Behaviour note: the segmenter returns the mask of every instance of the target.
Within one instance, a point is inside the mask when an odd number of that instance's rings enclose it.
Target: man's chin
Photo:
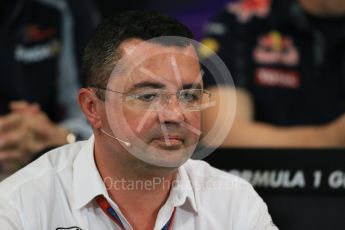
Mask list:
[[[147,154],[147,158],[148,162],[146,163],[150,163],[154,165],[166,167],[178,167],[182,165],[185,161],[189,159],[192,154],[188,151],[182,146],[150,146],[152,147]]]
[[[170,143],[160,140],[155,139],[145,143],[139,147],[139,145],[133,145],[133,147],[129,149],[129,152],[140,160],[149,164],[161,167],[166,167],[173,168],[181,166],[185,162],[189,159],[195,150],[196,144],[192,145],[192,144],[185,145],[187,144],[183,141],[171,141]]]

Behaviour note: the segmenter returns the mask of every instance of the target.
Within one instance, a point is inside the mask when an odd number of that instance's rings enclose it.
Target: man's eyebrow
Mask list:
[[[202,88],[201,84],[197,83],[193,83],[189,84],[185,84],[183,85],[183,89],[201,89]]]
[[[156,82],[147,81],[143,81],[135,84],[131,87],[131,90],[135,89],[146,88],[153,88],[158,89],[165,88],[167,87],[163,84]],[[182,89],[201,89],[202,87],[200,83],[191,83],[189,84],[184,84],[182,87]]]
[[[144,82],[140,82],[135,84],[131,87],[131,89],[146,88],[163,88],[166,86],[160,83],[148,81],[142,81]]]

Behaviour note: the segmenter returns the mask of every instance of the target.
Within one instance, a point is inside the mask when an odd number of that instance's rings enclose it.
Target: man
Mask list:
[[[317,0],[238,0],[232,2],[210,23],[206,27],[206,37],[202,42],[215,51],[224,60],[231,72],[236,86],[237,100],[236,117],[231,131],[223,146],[268,147],[345,147],[344,89],[345,67],[345,2],[341,0],[326,1]],[[229,87],[221,91],[212,90],[214,95],[233,89]],[[209,110],[207,116],[211,118],[216,111]],[[211,87],[212,82],[205,84]],[[206,130],[209,125],[205,123]]]
[[[78,70],[80,65],[82,50],[86,43],[86,39],[95,27],[97,21],[95,15],[96,13],[92,1],[38,0],[5,0],[0,3],[1,14],[0,19],[0,73],[0,161],[1,173],[10,173],[26,164],[45,150],[71,142],[76,138],[85,139],[89,138],[91,131],[78,106],[75,95],[79,88],[79,75]]]
[[[91,139],[59,148],[45,155],[4,181],[0,186],[0,227],[6,229],[159,229],[277,229],[272,223],[265,204],[249,184],[241,179],[215,169],[200,161],[187,160],[194,150],[200,134],[194,130],[200,129],[200,112],[203,101],[207,101],[209,95],[203,90],[200,75],[200,64],[190,40],[182,37],[192,38],[190,31],[174,19],[154,13],[133,11],[111,18],[100,25],[91,38],[85,50],[84,59],[84,87],[79,92],[79,105],[92,126],[94,135]]]

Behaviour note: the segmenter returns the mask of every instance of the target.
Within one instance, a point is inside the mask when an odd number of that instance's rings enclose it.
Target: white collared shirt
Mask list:
[[[106,230],[121,229],[105,215],[94,199],[98,195],[102,194],[116,211],[126,229],[132,229],[128,222],[119,209],[115,202],[110,199],[105,186],[95,164],[93,151],[94,141],[93,136],[87,141],[67,145],[51,151],[0,183],[0,228],[6,230],[58,230],[62,229],[79,230]],[[239,178],[214,168],[202,161],[189,160],[179,168],[177,181],[172,188],[169,197],[158,213],[154,230],[161,230],[171,216],[174,208],[177,207],[172,229],[205,230],[216,229],[237,230],[266,229],[273,230],[277,229],[272,223],[267,207],[263,201],[254,190],[250,184]]]

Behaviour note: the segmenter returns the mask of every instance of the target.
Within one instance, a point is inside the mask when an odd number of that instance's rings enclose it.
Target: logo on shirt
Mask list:
[[[259,68],[256,70],[255,77],[256,84],[265,87],[275,87],[284,88],[295,89],[300,87],[300,75],[295,71],[285,71],[277,69],[267,68]]]
[[[68,230],[66,229],[71,230],[83,230],[79,227],[70,227],[66,228],[62,227],[58,227],[58,228],[55,229],[58,230]]]
[[[60,52],[60,42],[55,39],[51,41],[46,43],[34,45],[32,46],[26,46],[22,44],[20,44],[15,47],[14,54],[15,60],[26,63],[33,63],[42,61],[42,60],[54,57]]]
[[[238,20],[243,23],[247,22],[254,16],[260,17],[264,17],[268,15],[270,11],[271,5],[271,0],[240,0],[240,1],[229,3],[227,7],[228,11],[236,15]]]
[[[54,27],[42,28],[37,25],[32,24],[27,26],[25,32],[25,38],[27,42],[41,42],[50,38],[54,37],[57,33],[57,29]]]
[[[299,54],[297,49],[294,44],[292,39],[290,37],[284,36],[280,33],[276,31],[272,31],[260,37],[259,37],[257,45],[254,49],[253,54],[254,59],[257,63],[264,64],[282,64],[288,66],[296,66],[299,62]]]

